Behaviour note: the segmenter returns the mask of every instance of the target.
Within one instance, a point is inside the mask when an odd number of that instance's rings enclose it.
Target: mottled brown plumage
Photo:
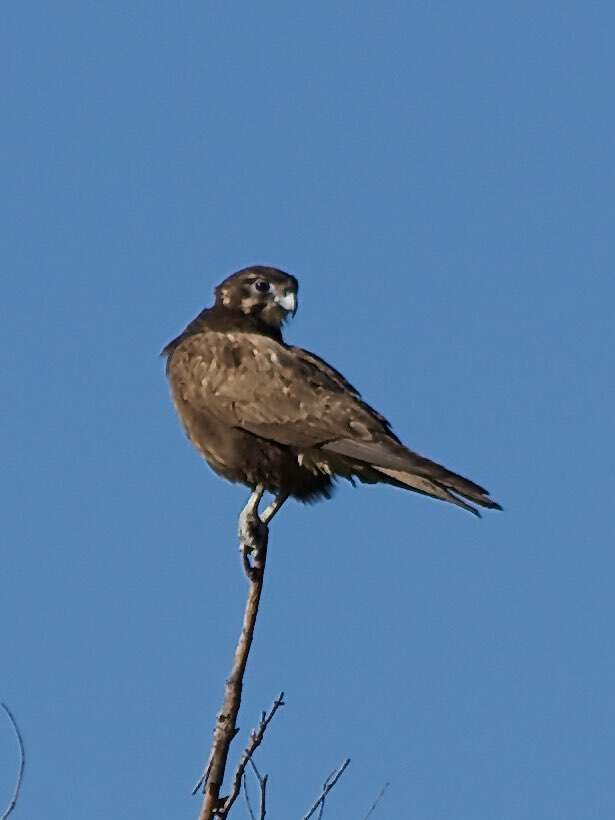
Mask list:
[[[239,271],[217,286],[215,306],[203,311],[162,353],[168,357],[167,370],[175,406],[189,438],[216,472],[229,480],[255,488],[259,485],[277,495],[311,501],[331,495],[335,476],[368,483],[388,483],[453,503],[477,513],[466,499],[481,506],[500,509],[481,486],[407,449],[395,435],[386,419],[363,401],[357,390],[337,371],[313,353],[285,344],[280,330],[285,319],[296,311],[297,279],[277,269],[257,266]]]

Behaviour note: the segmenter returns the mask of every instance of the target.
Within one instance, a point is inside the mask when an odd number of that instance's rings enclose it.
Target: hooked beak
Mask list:
[[[295,292],[290,291],[281,296],[276,294],[274,301],[285,311],[292,314],[294,316],[297,310],[297,298]]]

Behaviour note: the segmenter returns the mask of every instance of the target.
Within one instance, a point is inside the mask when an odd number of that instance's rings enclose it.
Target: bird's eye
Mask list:
[[[257,291],[264,293],[270,290],[270,283],[265,280],[257,280],[254,285]]]

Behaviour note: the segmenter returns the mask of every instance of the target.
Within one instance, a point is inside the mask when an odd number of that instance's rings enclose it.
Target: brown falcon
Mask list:
[[[330,497],[336,476],[368,483],[386,483],[453,503],[478,515],[478,511],[468,501],[486,508],[501,509],[484,488],[407,448],[393,432],[388,421],[362,399],[359,393],[340,373],[315,354],[283,342],[281,328],[287,318],[296,313],[298,284],[295,277],[275,268],[256,266],[241,270],[224,280],[215,290],[215,305],[202,311],[163,351],[175,407],[190,440],[206,459],[212,469],[230,481],[243,483],[254,490],[240,520],[240,535],[244,544],[254,541],[253,532],[258,520],[258,506],[265,490],[273,493],[276,499],[261,518],[268,521],[289,496],[305,502]]]

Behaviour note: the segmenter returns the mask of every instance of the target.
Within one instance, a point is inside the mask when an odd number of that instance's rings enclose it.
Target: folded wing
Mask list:
[[[362,400],[360,393],[337,371],[311,352],[281,344],[271,338],[258,334],[207,331],[187,339],[173,353],[169,362],[169,374],[185,399],[196,408],[206,410],[230,425],[290,447],[300,453],[307,450],[322,452],[325,462],[329,455],[334,472],[341,463],[347,475],[356,474],[361,480],[386,482],[453,503],[478,514],[467,500],[484,507],[500,508],[479,485],[406,448],[393,433],[387,420]]]

